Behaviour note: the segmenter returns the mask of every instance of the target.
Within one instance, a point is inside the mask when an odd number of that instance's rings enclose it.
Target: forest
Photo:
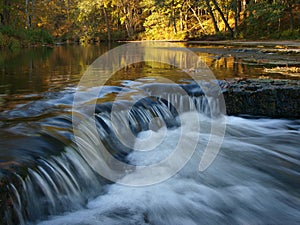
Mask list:
[[[12,49],[21,47],[59,42],[78,42],[82,43],[117,40],[189,40],[252,39],[299,39],[300,17],[300,0],[176,0],[67,0],[0,0],[0,48],[8,47]]]

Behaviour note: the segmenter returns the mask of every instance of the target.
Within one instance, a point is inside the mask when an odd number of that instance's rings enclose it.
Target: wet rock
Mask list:
[[[263,116],[277,118],[300,118],[300,81],[292,80],[266,80],[255,79],[251,80],[242,80],[224,81],[221,85],[226,105],[227,113],[229,115],[237,115],[246,114],[256,116]]]

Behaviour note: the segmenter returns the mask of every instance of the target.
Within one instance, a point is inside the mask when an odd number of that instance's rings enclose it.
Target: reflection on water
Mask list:
[[[109,48],[105,43],[98,46],[80,46],[76,45],[68,46],[58,46],[51,48],[47,47],[28,49],[15,53],[8,51],[2,51],[0,55],[0,127],[14,126],[21,121],[27,122],[34,119],[35,120],[63,113],[72,106],[72,95],[75,91],[75,87],[90,64],[97,58],[108,50]],[[217,79],[229,79],[238,77],[247,78],[256,78],[266,74],[262,61],[264,57],[275,62],[282,60],[286,56],[278,54],[264,54],[261,50],[256,48],[248,49],[242,49],[231,46],[208,46],[190,45],[189,48],[201,57],[202,61],[205,62],[212,71]],[[177,83],[184,83],[188,77],[186,73],[169,65],[152,62],[142,62],[136,64],[130,65],[112,75],[110,79],[106,81],[106,85],[133,89],[135,84],[139,85],[156,82],[162,82],[156,77],[163,77]],[[185,54],[180,55],[181,50],[186,46],[182,44],[177,48],[169,48],[170,52],[179,50],[175,60],[182,68],[186,68],[190,59],[184,58]],[[103,96],[102,101],[112,101],[116,95],[112,88]],[[286,60],[296,63],[299,56],[288,56]],[[162,52],[167,53],[157,48],[156,52],[146,54],[154,54],[161,58]],[[112,63],[123,63],[124,59],[118,58],[107,62]],[[272,77],[279,78],[287,78],[282,75],[272,73]],[[101,79],[101,72],[100,75],[95,79]],[[170,54],[170,57],[175,54]]]
[[[289,49],[286,47],[286,52],[280,51],[277,47],[251,46],[240,46],[220,45],[216,46],[192,44],[187,44],[187,47],[201,56],[214,73],[217,78],[222,79],[229,79],[234,77],[253,78],[264,77],[262,78],[289,79],[299,79],[299,77],[294,77],[289,74],[270,74],[263,70],[265,68],[272,68],[280,66],[283,67],[300,66],[300,61],[299,48]]]
[[[0,110],[12,108],[17,104],[23,104],[29,101],[43,98],[41,94],[45,92],[61,90],[69,86],[75,86],[88,66],[100,55],[107,51],[109,47],[105,46],[59,46],[51,48],[47,47],[21,50],[20,52],[15,53],[8,51],[2,51],[0,55]]]
[[[5,97],[2,95],[37,94],[47,91],[61,89],[69,86],[73,86],[77,84],[86,68],[98,57],[108,50],[106,43],[99,46],[59,46],[51,48],[47,47],[30,49],[23,50],[17,53],[13,53],[8,51],[1,51],[0,58],[0,96]],[[241,77],[255,78],[265,74],[263,71],[264,62],[286,57],[273,54],[263,54],[259,49],[243,50],[231,47],[219,46],[198,46],[190,45],[190,49],[198,54],[201,58],[210,68],[218,79]],[[124,74],[124,77],[119,77],[119,80],[130,79],[136,79],[140,74],[137,73],[133,74]],[[294,63],[298,63],[294,60],[300,59],[293,57]],[[284,78],[284,76],[276,75],[279,78]],[[292,59],[284,59],[287,61]]]
[[[229,79],[242,77],[251,78],[257,78],[261,76],[262,74],[262,69],[259,67],[255,66],[251,66],[244,64],[242,59],[237,58],[230,56],[220,58],[217,56],[212,56],[211,54],[207,53],[198,53],[199,56],[204,58],[206,63],[214,73],[216,77],[216,78],[223,79]]]

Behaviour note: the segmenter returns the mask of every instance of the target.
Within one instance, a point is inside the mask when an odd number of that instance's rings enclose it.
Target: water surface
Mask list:
[[[86,146],[87,154],[80,154],[74,141],[72,126],[72,106],[76,87],[85,70],[95,59],[108,50],[107,45],[85,47],[73,45],[40,48],[24,50],[17,53],[1,52],[0,59],[0,171],[2,177],[10,176],[19,181],[0,188],[7,188],[12,207],[1,206],[4,223],[12,224],[179,224],[300,224],[300,209],[300,156],[299,152],[300,128],[300,121],[283,119],[226,117],[227,129],[220,153],[212,166],[206,172],[199,172],[198,165],[205,146],[210,137],[211,121],[207,99],[192,94],[187,98],[175,93],[165,98],[182,106],[196,104],[197,112],[187,110],[180,116],[166,102],[155,98],[147,99],[139,103],[133,111],[130,124],[123,124],[133,130],[138,137],[148,136],[151,129],[155,131],[148,144],[156,143],[163,136],[167,139],[152,151],[145,154],[133,152],[116,141],[112,127],[116,125],[109,118],[111,103],[117,96],[121,96],[120,104],[126,104],[136,98],[143,96],[143,91],[149,89],[149,85],[157,85],[156,89],[167,91],[170,87],[160,76],[168,79],[176,84],[189,85],[188,76],[183,72],[169,65],[147,62],[131,65],[113,75],[97,98],[96,114],[99,131],[94,131],[88,124],[81,129],[87,138],[81,144]],[[95,172],[89,163],[92,153],[97,152],[96,139],[101,138],[116,157],[134,165],[147,165],[161,160],[172,152],[183,129],[189,130],[183,134],[186,141],[200,137],[195,153],[190,162],[176,175],[163,183],[141,188],[128,187],[106,181]],[[283,55],[277,54],[262,53],[259,48],[243,49],[239,47],[217,46],[194,46],[189,46],[210,67],[217,79],[254,78],[272,75],[264,73],[264,67],[271,67],[285,61]],[[149,128],[149,123],[157,117],[166,124]],[[198,117],[201,122],[201,132],[197,130],[193,118]],[[132,171],[119,179],[133,179],[137,175]],[[285,60],[296,66],[298,55]],[[275,73],[274,78],[290,78]],[[124,122],[121,111],[119,117],[120,123]],[[89,107],[89,102],[83,102],[84,106]],[[266,57],[270,62],[261,61]]]

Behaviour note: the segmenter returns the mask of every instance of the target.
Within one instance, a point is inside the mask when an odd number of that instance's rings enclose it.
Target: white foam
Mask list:
[[[253,120],[234,117],[227,117],[227,133],[221,150],[215,162],[204,172],[199,172],[198,167],[199,161],[210,136],[210,127],[208,119],[201,116],[201,130],[200,137],[196,151],[189,163],[177,174],[165,182],[145,187],[130,187],[117,184],[108,185],[106,193],[88,202],[85,209],[59,216],[54,217],[47,221],[41,222],[40,225],[54,224],[59,225],[74,224],[103,224],[107,225],[124,224],[251,224],[295,224],[300,223],[300,214],[299,209],[300,201],[295,192],[299,186],[300,156],[298,150],[300,137],[299,126],[292,121],[269,119],[263,119]],[[171,154],[181,134],[181,128],[168,130],[165,140],[157,148],[147,152],[133,152],[128,158],[132,163],[146,165],[156,163]],[[196,138],[199,134],[192,120],[181,125],[189,127],[189,132],[184,133],[186,140]],[[289,157],[283,154],[284,150],[278,151],[283,146],[287,146],[288,152],[295,157]],[[163,130],[158,130],[148,141],[155,141]],[[138,178],[133,171],[121,179]],[[299,128],[292,130],[288,129],[289,124]],[[190,118],[195,115],[188,113],[184,117]],[[139,135],[149,137],[149,133],[145,132]],[[280,135],[284,135],[285,139],[279,139]],[[162,171],[169,168],[161,167]],[[292,186],[289,182],[294,182]]]

